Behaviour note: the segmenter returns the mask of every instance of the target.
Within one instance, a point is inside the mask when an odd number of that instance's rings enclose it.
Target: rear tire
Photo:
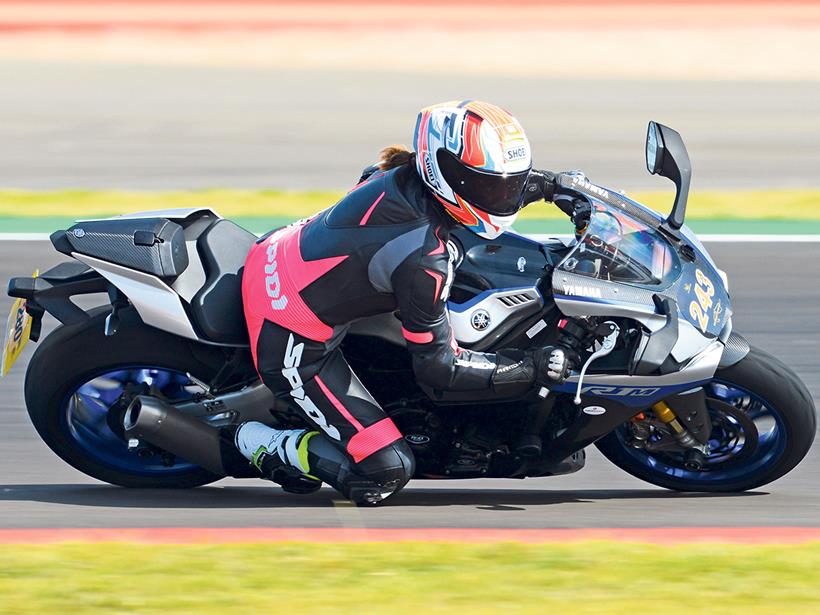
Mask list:
[[[208,382],[224,361],[221,351],[174,336],[144,325],[133,310],[124,310],[118,333],[110,337],[104,336],[104,319],[109,310],[101,308],[90,312],[91,319],[78,325],[60,326],[39,345],[28,366],[25,382],[25,397],[28,413],[40,437],[58,456],[78,470],[101,481],[125,487],[156,488],[189,488],[207,484],[222,478],[197,466],[191,466],[185,471],[148,475],[128,471],[92,458],[72,436],[68,423],[67,401],[78,387],[101,374],[128,366],[151,366],[193,375]],[[123,454],[128,454],[123,440]]]
[[[817,423],[815,407],[811,395],[797,375],[776,358],[753,346],[749,353],[737,364],[717,371],[714,381],[729,386],[734,385],[760,399],[778,416],[778,429],[782,429],[782,450],[769,461],[755,471],[734,478],[710,479],[707,472],[685,476],[674,476],[660,471],[644,463],[635,452],[629,449],[616,430],[598,441],[596,445],[609,460],[629,474],[653,484],[678,491],[735,492],[750,490],[772,482],[788,473],[806,456],[814,441]]]

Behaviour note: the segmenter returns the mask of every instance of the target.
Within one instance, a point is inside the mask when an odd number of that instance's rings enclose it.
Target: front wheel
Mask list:
[[[770,483],[792,470],[808,453],[816,433],[816,414],[812,397],[800,379],[779,360],[759,349],[752,347],[749,353],[737,364],[717,371],[713,380],[705,386],[707,402],[713,425],[708,454],[701,470],[686,469],[681,453],[653,453],[630,446],[629,424],[623,425],[596,443],[600,451],[613,463],[635,477],[666,488],[682,491],[733,492],[749,490]]]

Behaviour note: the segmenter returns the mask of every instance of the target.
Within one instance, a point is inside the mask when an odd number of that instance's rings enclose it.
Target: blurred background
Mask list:
[[[209,188],[345,189],[351,185],[384,144],[410,142],[416,113],[424,105],[455,98],[479,98],[503,105],[520,117],[533,143],[536,164],[549,170],[582,169],[597,183],[629,190],[672,188],[644,171],[643,150],[646,122],[654,118],[682,132],[694,164],[693,189],[816,188],[820,186],[820,1],[700,1],[435,0],[384,2],[373,0],[49,0],[0,0],[0,187],[28,189],[103,188],[150,190]]]
[[[669,207],[673,184],[644,170],[644,139],[649,119],[677,128],[689,149],[694,173],[687,222],[720,243],[706,244],[731,280],[736,329],[795,368],[819,401],[820,203],[820,0],[675,0],[405,0],[0,0],[0,241],[0,280],[48,268],[61,260],[44,239],[80,218],[167,207],[208,205],[257,233],[331,205],[387,144],[410,143],[416,115],[422,106],[451,99],[483,99],[506,107],[520,118],[533,144],[536,167],[554,170],[583,169],[594,182],[630,193],[661,211]],[[378,604],[388,612],[432,612],[521,610],[632,613],[649,603],[667,613],[820,612],[820,547],[757,550],[719,545],[664,550],[593,543],[582,546],[404,546],[262,545],[237,549],[78,545],[0,547],[0,612],[148,612],[246,613],[261,602],[312,612],[349,611],[352,604]],[[742,496],[665,492],[620,472],[590,446],[586,471],[568,476],[522,481],[415,481],[383,509],[353,509],[327,488],[312,496],[289,496],[265,483],[228,480],[189,491],[127,490],[105,485],[78,473],[45,448],[23,410],[24,367],[38,344],[30,344],[0,388],[0,528],[246,527],[406,528],[682,527],[681,535],[698,541],[698,526],[820,526],[818,443],[802,465],[775,485]],[[554,207],[538,205],[526,208],[517,229],[526,233],[568,232],[569,223]],[[0,292],[0,318],[12,303]]]

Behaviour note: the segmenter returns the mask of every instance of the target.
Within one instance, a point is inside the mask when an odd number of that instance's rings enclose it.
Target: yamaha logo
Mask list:
[[[569,296],[578,296],[598,298],[602,298],[602,293],[600,288],[589,286],[580,286],[563,284],[563,294]]]
[[[488,328],[491,322],[489,313],[486,310],[480,309],[473,312],[471,316],[471,323],[473,328],[479,331],[482,331]]]
[[[77,238],[81,238],[85,236],[85,231],[81,228],[77,228],[73,229],[72,234]]]
[[[606,199],[610,196],[608,191],[590,182],[581,174],[577,174],[572,176],[572,184],[588,191],[602,198]]]

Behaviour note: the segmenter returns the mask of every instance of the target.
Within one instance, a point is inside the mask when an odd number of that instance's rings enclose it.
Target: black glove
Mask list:
[[[504,349],[496,352],[497,366],[491,379],[493,390],[498,394],[519,395],[530,389],[535,384],[542,386],[548,386],[562,383],[569,375],[573,365],[577,364],[579,357],[563,346],[547,346],[533,351],[524,351],[516,349]]]
[[[561,194],[555,198],[555,203],[571,220],[575,226],[576,230],[576,234],[581,234],[586,228],[590,219],[592,207],[588,200],[578,198],[565,194]]]
[[[526,205],[539,200],[552,201],[554,197],[556,185],[556,174],[549,171],[535,169],[530,172],[524,192],[523,202]]]
[[[551,385],[563,383],[569,375],[571,371],[573,363],[570,352],[562,346],[547,346],[537,349],[533,353],[533,359],[535,363],[535,383],[541,385]]]
[[[572,222],[575,226],[577,235],[582,234],[586,229],[589,223],[592,211],[592,206],[589,201],[582,199],[578,199],[573,202],[573,211],[571,217]]]

